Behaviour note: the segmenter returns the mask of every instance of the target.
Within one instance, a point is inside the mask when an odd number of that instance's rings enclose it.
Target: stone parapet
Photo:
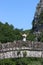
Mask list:
[[[0,59],[4,59],[4,58],[18,58],[18,57],[24,57],[25,56],[25,57],[43,57],[43,43],[42,42],[33,42],[33,41],[31,42],[31,41],[26,41],[26,42],[23,42],[23,41],[15,41],[15,42],[4,43],[2,44],[2,43],[0,43]],[[16,42],[16,43],[15,43]]]

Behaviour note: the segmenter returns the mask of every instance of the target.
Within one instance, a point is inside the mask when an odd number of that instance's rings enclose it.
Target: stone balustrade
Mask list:
[[[19,40],[19,41],[10,42],[6,43],[0,43],[0,59],[8,58],[12,58],[25,57],[23,56],[28,57],[43,57],[43,43],[41,42],[35,42],[31,41],[33,42],[29,41],[25,41],[27,42],[22,41]]]

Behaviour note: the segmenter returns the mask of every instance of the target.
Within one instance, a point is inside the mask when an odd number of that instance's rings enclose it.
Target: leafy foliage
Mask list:
[[[43,59],[41,58],[17,58],[15,59],[6,59],[0,60],[0,65],[43,65]]]
[[[7,42],[13,42],[14,40],[18,40],[22,39],[21,32],[22,31],[18,29],[14,29],[13,25],[9,25],[7,22],[4,24],[0,22],[0,42],[6,43]]]
[[[1,21],[0,23],[0,42],[4,43],[9,42],[13,42],[15,40],[22,40],[22,34],[26,33],[27,35],[27,40],[32,40],[30,41],[34,40],[34,36],[35,37],[32,33],[32,30],[24,30],[23,32],[23,29],[14,28],[14,26],[12,25],[10,25],[6,22],[4,25]]]
[[[27,52],[25,50],[23,53],[23,57],[26,57],[27,56]]]
[[[36,36],[32,33],[29,33],[28,37],[27,35],[27,40],[32,41],[34,41]]]

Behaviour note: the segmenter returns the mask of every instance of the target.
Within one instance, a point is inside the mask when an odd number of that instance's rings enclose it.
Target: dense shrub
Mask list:
[[[43,59],[41,58],[16,58],[14,59],[6,59],[0,60],[0,65],[43,65]]]

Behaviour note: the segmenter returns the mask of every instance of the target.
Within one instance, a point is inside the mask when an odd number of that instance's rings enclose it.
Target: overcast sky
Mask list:
[[[11,24],[16,28],[22,29],[20,28],[27,29],[31,29],[32,27],[32,22],[36,9],[37,3],[40,1],[38,0],[0,0],[0,21],[4,22],[2,23],[9,22],[7,23]]]

